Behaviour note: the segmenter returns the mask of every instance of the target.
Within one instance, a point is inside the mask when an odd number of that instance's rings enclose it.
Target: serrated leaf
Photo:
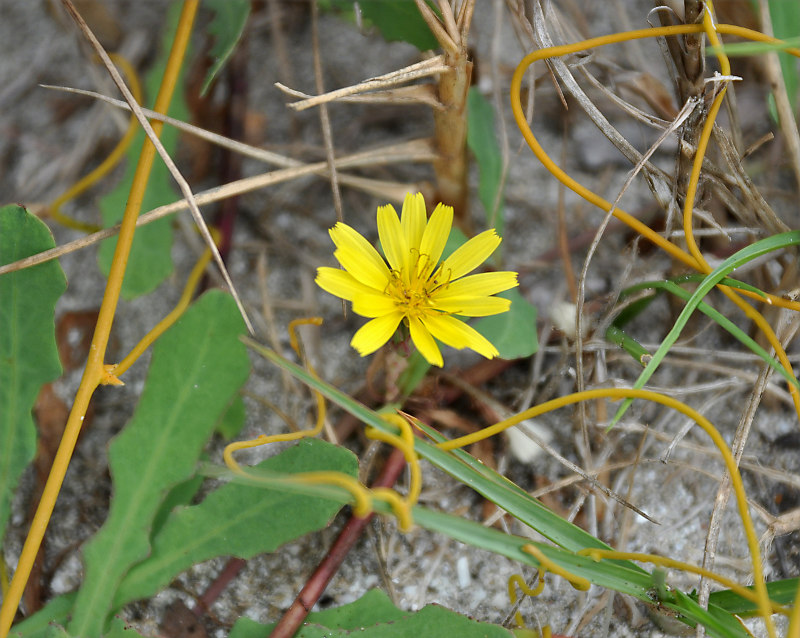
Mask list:
[[[171,252],[173,240],[171,220],[165,218],[137,228],[128,261],[121,294],[124,299],[132,299],[151,292],[161,284],[173,271]],[[105,227],[113,226],[121,221],[129,195],[131,185],[145,137],[140,130],[126,153],[126,164],[125,175],[115,189],[100,200],[100,209]],[[160,157],[155,157],[140,210],[144,212],[179,199],[173,184],[173,179]],[[168,22],[171,26],[163,38],[160,57],[146,77],[145,84],[146,94],[154,101],[160,85],[177,22],[177,17],[180,3],[173,3],[169,12]],[[181,71],[168,113],[172,117],[185,121],[189,120],[189,112],[183,96],[183,73]],[[103,242],[99,248],[98,261],[101,271],[108,276],[116,246],[116,237]],[[174,127],[164,126],[160,139],[167,152],[173,157],[177,148],[178,132]]]
[[[21,474],[34,457],[37,437],[31,412],[42,385],[58,377],[62,373],[54,336],[54,311],[56,302],[66,289],[66,279],[57,261],[53,261],[0,276],[0,545],[10,513],[11,500]],[[46,225],[22,207],[11,205],[0,208],[0,265],[4,265],[54,247],[54,240]]]
[[[373,24],[377,27],[384,39],[388,41],[405,41],[415,46],[421,51],[425,51],[439,48],[439,44],[422,17],[413,0],[359,0],[358,4],[363,20]],[[353,8],[353,0],[332,0],[331,6],[346,12],[351,12]]]
[[[334,609],[310,613],[302,628],[295,634],[295,638],[347,638],[355,632],[361,638],[417,638],[422,635],[428,638],[449,638],[455,636],[459,638],[510,638],[513,633],[502,627],[474,620],[435,604],[428,605],[416,613],[405,612],[396,608],[385,593],[372,589],[356,602]],[[241,618],[230,633],[228,638],[260,638],[268,634],[275,625],[262,625],[247,618]]]
[[[242,320],[231,297],[219,291],[210,291],[193,304],[180,320],[156,342],[143,393],[132,420],[110,445],[109,464],[115,487],[108,519],[84,551],[86,577],[77,600],[70,631],[85,638],[101,635],[118,585],[131,566],[145,558],[150,550],[150,527],[165,495],[173,487],[193,475],[197,461],[221,413],[247,378],[250,366],[246,351],[237,336],[245,331]]]
[[[201,96],[204,96],[216,76],[230,57],[241,37],[248,18],[250,14],[250,0],[206,0],[205,4],[213,12],[213,16],[207,28],[208,33],[215,40],[209,54],[215,60],[208,72],[201,89]]]
[[[479,197],[486,211],[488,227],[496,229],[502,237],[504,226],[503,201],[502,191],[503,187],[503,167],[502,156],[495,132],[494,110],[488,100],[484,98],[477,87],[470,87],[467,101],[468,109],[467,122],[468,128],[467,143],[477,162],[479,171]]]
[[[538,350],[538,340],[536,328],[537,309],[521,295],[516,288],[495,295],[512,300],[510,310],[504,313],[484,318],[477,322],[474,327],[496,347],[501,358],[508,359],[515,359],[529,356]]]
[[[325,527],[341,506],[325,499],[293,494],[285,491],[235,483],[228,483],[211,494],[199,505],[181,508],[175,511],[154,540],[152,554],[130,571],[120,586],[114,605],[116,609],[129,601],[150,596],[166,586],[178,574],[194,564],[219,556],[233,556],[248,559],[255,555],[274,551],[283,544],[310,532]],[[261,463],[256,467],[271,472],[284,474],[323,470],[343,472],[356,477],[358,464],[355,458],[348,450],[320,440],[305,440],[280,454]]]

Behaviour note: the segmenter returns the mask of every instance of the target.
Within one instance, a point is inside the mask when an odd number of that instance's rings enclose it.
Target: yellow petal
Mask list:
[[[431,295],[435,305],[445,300],[453,297],[472,296],[476,297],[492,295],[515,287],[518,285],[516,272],[506,271],[498,271],[471,275],[450,283],[435,290]]]
[[[449,315],[430,315],[423,316],[422,321],[431,334],[440,341],[457,349],[468,348],[474,350],[483,356],[490,359],[499,355],[495,347],[484,337],[474,329],[463,322]]]
[[[449,297],[443,300],[437,300],[434,306],[436,309],[444,312],[473,317],[479,317],[499,314],[508,311],[511,304],[510,300],[498,297],[484,296],[485,297],[464,296],[460,297]]]
[[[337,249],[333,254],[339,262],[356,280],[374,288],[381,289],[385,288],[389,278],[389,269],[379,254],[362,235],[346,224],[340,222],[328,231]]]
[[[420,254],[427,256],[429,264],[433,267],[440,259],[451,230],[453,217],[453,208],[440,203],[433,212],[424,232],[420,245]]]
[[[365,317],[374,318],[393,313],[398,310],[395,300],[388,296],[372,290],[365,293],[356,294],[353,299],[353,310],[355,313]]]
[[[455,251],[443,263],[443,274],[452,281],[469,273],[488,258],[500,244],[501,240],[494,229],[489,229],[472,238]]]
[[[378,233],[382,249],[391,268],[396,271],[405,274],[406,265],[408,261],[409,252],[406,240],[403,234],[401,224],[394,208],[390,205],[378,207],[377,216]]]
[[[346,271],[337,268],[325,267],[320,267],[317,271],[317,275],[315,281],[318,286],[329,293],[347,300],[352,301],[355,295],[361,293],[375,293],[374,289],[358,281]]]
[[[421,193],[412,194],[407,192],[404,201],[401,216],[401,223],[403,232],[407,242],[408,249],[416,252],[420,245],[426,226],[427,217],[424,199]]]
[[[443,367],[443,359],[440,351],[431,334],[418,318],[409,318],[408,323],[411,338],[418,350],[429,363],[439,367]]]
[[[351,341],[351,346],[358,351],[361,356],[365,356],[377,350],[390,339],[396,330],[399,323],[403,316],[404,315],[399,312],[372,319],[368,322],[357,331]]]

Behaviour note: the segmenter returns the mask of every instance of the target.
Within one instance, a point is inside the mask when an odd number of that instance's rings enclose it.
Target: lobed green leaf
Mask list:
[[[214,79],[232,54],[241,37],[250,14],[251,4],[250,0],[206,0],[206,6],[213,12],[213,16],[207,28],[208,33],[214,38],[214,43],[210,50],[209,55],[214,59],[214,63],[208,71],[201,89],[201,96],[205,95]]]
[[[53,261],[0,276],[0,545],[4,536],[14,491],[22,473],[35,456],[37,435],[32,416],[32,409],[42,385],[60,376],[61,368],[54,336],[54,318],[55,304],[66,288],[66,279],[58,263]],[[0,265],[7,264],[54,247],[53,237],[44,223],[21,207],[10,205],[0,208]]]
[[[310,613],[302,628],[295,634],[295,638],[345,638],[355,635],[366,638],[415,638],[422,636],[433,638],[511,638],[511,632],[503,627],[473,620],[438,605],[429,605],[416,612],[405,612],[395,607],[386,594],[378,590],[370,590],[356,602],[334,609]],[[263,625],[247,618],[242,618],[237,621],[228,638],[261,638],[273,630],[275,625]]]
[[[233,556],[248,559],[255,555],[273,551],[282,545],[305,534],[325,527],[341,505],[326,499],[297,495],[278,489],[268,489],[231,482],[211,493],[200,504],[176,509],[154,539],[151,555],[132,569],[121,583],[114,602],[115,609],[132,600],[149,597],[167,585],[174,577],[194,564],[219,556]],[[254,467],[267,471],[286,474],[324,470],[342,472],[352,476],[357,476],[357,459],[347,450],[324,441],[307,439]]]
[[[175,486],[192,476],[203,448],[220,416],[248,376],[250,366],[246,351],[236,337],[245,330],[233,299],[220,291],[212,290],[195,302],[177,323],[156,342],[143,393],[133,418],[109,447],[109,464],[115,490],[105,525],[84,549],[85,579],[77,600],[70,631],[85,638],[101,635],[120,582],[131,567],[146,557],[150,550],[151,527],[165,495]]]

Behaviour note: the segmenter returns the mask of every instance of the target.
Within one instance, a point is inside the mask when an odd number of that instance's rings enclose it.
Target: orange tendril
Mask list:
[[[81,194],[112,170],[121,159],[135,137],[138,127],[135,115],[131,115],[128,127],[124,135],[104,161],[89,173],[74,184],[66,191],[52,202],[49,208],[49,216],[55,221],[66,227],[88,233],[98,232],[102,227],[76,220],[66,215],[59,210],[67,202]],[[142,94],[140,82],[133,66],[121,55],[114,53],[108,55],[122,71],[130,86],[131,92],[138,103],[142,103]]]
[[[716,95],[704,126],[694,161],[684,209],[684,229],[690,253],[684,251],[637,219],[609,202],[575,180],[553,162],[538,142],[525,118],[521,98],[521,88],[525,72],[534,62],[619,42],[654,37],[662,37],[704,32],[715,45],[719,43],[718,33],[728,34],[762,42],[781,44],[780,40],[746,28],[714,23],[708,6],[702,24],[678,25],[630,31],[589,39],[573,44],[555,46],[535,51],[524,57],[513,74],[510,91],[513,115],[522,134],[532,151],[550,173],[566,186],[591,203],[607,212],[612,210],[615,217],[683,263],[696,270],[707,273],[711,271],[698,249],[692,233],[692,219],[693,205],[703,160],[715,119],[725,93],[725,87]],[[794,377],[792,367],[784,350],[771,327],[762,315],[726,285],[717,286],[757,325],[774,349],[779,360],[789,374]],[[766,295],[766,303],[794,310],[800,310],[800,303],[772,295]],[[799,418],[800,416],[800,391],[793,384],[787,384]],[[721,67],[727,74],[731,70],[726,56],[721,51],[718,55]],[[764,301],[757,293],[744,290],[740,294]],[[800,58],[800,49],[787,47],[786,52]]]
[[[169,328],[183,315],[193,298],[202,276],[211,260],[212,256],[210,249],[206,248],[190,273],[181,296],[174,309],[168,314],[151,329],[118,365],[114,366],[113,371],[116,378],[126,372],[145,351]],[[210,228],[211,233],[216,243],[219,241],[219,233],[216,229]]]
[[[546,572],[544,568],[540,567],[538,571],[538,581],[535,587],[532,588],[528,586],[521,574],[512,574],[509,579],[508,584],[508,592],[510,604],[513,605],[518,601],[517,592],[517,588],[525,595],[531,597],[535,597],[543,592],[545,584],[545,576]],[[517,627],[525,628],[524,620],[520,611],[515,611],[514,619]]]
[[[377,499],[387,503],[396,517],[401,531],[409,531],[413,525],[411,509],[421,491],[421,476],[417,456],[413,449],[414,441],[410,424],[398,415],[387,415],[382,418],[399,427],[400,436],[381,432],[371,427],[367,433],[369,437],[389,443],[401,449],[409,466],[411,477],[408,497],[404,500],[399,493],[389,488],[379,488],[369,489],[354,478],[341,472],[325,471],[300,473],[280,478],[281,482],[312,485],[332,485],[347,490],[353,498],[353,514],[362,517],[373,513],[373,500]],[[245,477],[250,481],[269,482],[245,471],[233,457],[236,451],[274,443],[292,441],[317,436],[322,430],[325,421],[326,409],[324,397],[320,392],[313,390],[317,403],[317,422],[313,428],[301,431],[267,436],[263,435],[251,440],[229,443],[224,450],[223,457],[226,466],[235,474]],[[290,344],[301,358],[309,373],[317,379],[316,373],[303,354],[303,349],[295,329],[301,325],[321,325],[323,319],[316,317],[292,320],[289,325]]]
[[[766,625],[769,636],[774,636],[774,627],[771,617],[771,604],[765,584],[761,556],[757,537],[749,511],[740,472],[733,456],[723,438],[707,418],[689,406],[671,397],[647,390],[626,388],[604,388],[578,392],[543,403],[475,433],[437,444],[440,449],[449,450],[462,447],[495,435],[521,422],[562,407],[583,401],[604,398],[616,399],[627,398],[640,398],[664,405],[680,412],[691,419],[705,431],[719,450],[731,478],[731,484],[736,496],[737,505],[751,557],[754,581],[754,590],[757,596],[759,611]]]
[[[529,554],[535,558],[540,564],[541,568],[565,579],[576,589],[580,591],[588,591],[591,586],[591,582],[586,578],[573,574],[551,560],[537,547],[531,544],[526,544],[521,547],[521,551]]]

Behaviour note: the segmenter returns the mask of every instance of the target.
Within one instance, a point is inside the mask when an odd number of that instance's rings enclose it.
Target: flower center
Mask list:
[[[435,263],[431,261],[427,255],[417,254],[413,266],[407,271],[391,270],[391,279],[386,293],[393,297],[397,306],[408,316],[417,317],[429,311],[434,305],[430,296],[432,292],[441,286],[449,283],[443,276],[441,267],[434,273]]]

